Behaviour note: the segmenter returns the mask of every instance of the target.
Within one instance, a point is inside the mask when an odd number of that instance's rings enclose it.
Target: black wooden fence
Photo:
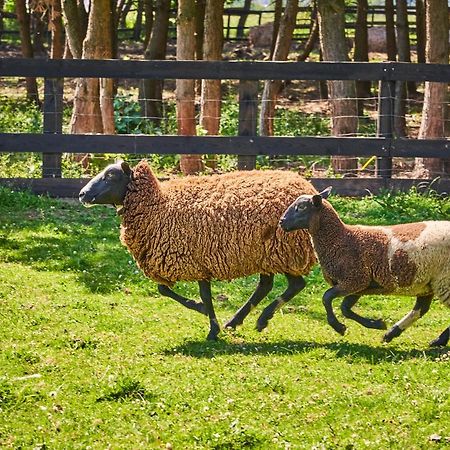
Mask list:
[[[313,183],[319,188],[332,184],[341,195],[362,195],[368,190],[376,192],[383,188],[403,190],[427,180],[398,179],[392,177],[392,157],[429,157],[450,158],[450,139],[427,140],[397,138],[393,136],[393,101],[396,81],[431,81],[448,83],[450,79],[450,65],[397,63],[393,62],[380,63],[240,62],[92,60],[42,60],[7,58],[0,60],[0,77],[43,77],[45,81],[44,134],[14,133],[0,133],[0,152],[43,152],[43,179],[0,179],[1,184],[28,187],[36,192],[62,196],[75,196],[86,180],[61,179],[61,153],[178,154],[238,154],[240,168],[251,168],[256,155],[318,155],[377,156],[377,178],[312,179]],[[139,135],[80,135],[62,134],[62,105],[63,81],[65,77],[95,77],[130,79],[240,79],[240,118],[238,136],[161,136]],[[256,136],[257,125],[258,80],[364,80],[379,81],[379,101],[378,138],[302,137],[272,137]],[[450,192],[450,179],[434,181],[433,190]]]

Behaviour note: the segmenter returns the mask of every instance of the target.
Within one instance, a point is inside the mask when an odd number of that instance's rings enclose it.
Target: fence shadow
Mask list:
[[[167,349],[163,354],[170,355],[180,354],[191,357],[211,359],[218,356],[239,354],[244,356],[257,355],[269,355],[288,356],[296,354],[312,353],[318,349],[325,349],[334,352],[336,358],[344,359],[350,362],[363,361],[373,364],[388,362],[396,363],[413,359],[434,359],[440,355],[449,351],[449,347],[405,350],[398,349],[390,345],[375,347],[366,344],[341,342],[321,343],[306,341],[280,340],[272,342],[244,343],[235,344],[222,341],[215,342],[193,341],[188,341],[171,349]]]

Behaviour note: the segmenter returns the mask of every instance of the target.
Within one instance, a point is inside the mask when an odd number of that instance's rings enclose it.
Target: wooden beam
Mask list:
[[[232,61],[180,61],[104,60],[71,60],[11,58],[1,58],[0,63],[0,76],[31,77],[61,78],[68,77],[90,77],[148,79],[206,79],[289,80],[386,80],[450,82],[450,65],[442,64],[426,64],[387,62],[380,63],[358,62],[283,62],[261,61],[252,62]]]
[[[12,133],[0,133],[0,152],[9,153],[21,152],[72,153],[112,153],[135,154],[226,154],[249,155],[325,155],[397,157],[429,157],[450,158],[450,139],[431,139],[427,140],[405,139],[333,137],[278,137],[256,136],[171,136],[125,135],[53,134]]]
[[[342,178],[338,179],[328,178],[312,178],[310,180],[317,190],[322,190],[329,186],[333,186],[333,193],[343,196],[359,197],[372,194],[375,195],[384,190],[396,191],[407,192],[411,187],[416,186],[419,191],[425,191],[430,188],[439,194],[449,195],[450,191],[450,180],[403,179],[359,178]],[[79,191],[89,180],[88,178],[84,179],[72,179],[56,178],[36,179],[14,178],[10,179],[4,178],[0,178],[0,186],[5,186],[15,190],[27,190],[37,194],[42,194],[62,198],[78,198]]]

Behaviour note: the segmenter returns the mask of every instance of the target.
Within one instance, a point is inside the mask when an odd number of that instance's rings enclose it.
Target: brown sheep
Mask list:
[[[395,324],[384,336],[384,341],[389,342],[427,312],[435,294],[445,305],[450,307],[450,221],[419,222],[390,226],[351,226],[344,224],[329,202],[325,200],[332,188],[329,188],[319,194],[300,196],[285,212],[280,221],[281,227],[286,231],[306,229],[310,232],[326,281],[333,287],[326,291],[323,298],[329,324],[340,334],[344,334],[346,327],[338,321],[332,308],[332,299],[344,295],[344,309],[353,306],[362,294],[409,295],[418,297],[412,311]],[[445,345],[449,342],[450,327],[429,345],[436,346]]]
[[[278,220],[284,210],[296,197],[299,191],[310,194],[317,193],[312,185],[297,174],[285,171],[249,171],[207,176],[194,176],[159,182],[145,161],[141,161],[132,171],[126,163],[110,165],[86,185],[80,193],[80,201],[85,204],[106,204],[123,205],[118,211],[121,217],[121,241],[128,249],[146,276],[158,283],[159,292],[198,312],[208,315],[210,322],[209,339],[216,339],[220,330],[211,301],[210,280],[230,280],[259,273],[260,281],[256,291],[225,326],[234,327],[240,324],[252,309],[272,290],[274,274],[284,273],[288,282],[287,290],[264,310],[257,321],[257,330],[262,330],[279,307],[294,297],[305,285],[302,275],[309,273],[316,260],[308,232],[300,231],[287,236],[278,226]],[[195,302],[175,293],[171,288],[177,281],[198,281],[202,303]]]

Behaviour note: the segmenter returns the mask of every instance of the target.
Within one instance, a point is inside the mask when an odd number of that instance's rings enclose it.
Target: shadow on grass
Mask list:
[[[425,350],[414,349],[410,350],[400,350],[389,346],[375,347],[366,344],[350,343],[321,343],[306,341],[283,340],[275,342],[248,343],[236,344],[223,341],[211,342],[190,341],[165,351],[164,354],[169,355],[181,354],[198,358],[211,358],[223,355],[278,355],[278,356],[310,353],[320,350],[326,350],[333,353],[333,357],[345,359],[350,362],[362,360],[372,364],[387,362],[395,363],[413,359],[434,359],[447,352],[449,348],[429,348]]]

